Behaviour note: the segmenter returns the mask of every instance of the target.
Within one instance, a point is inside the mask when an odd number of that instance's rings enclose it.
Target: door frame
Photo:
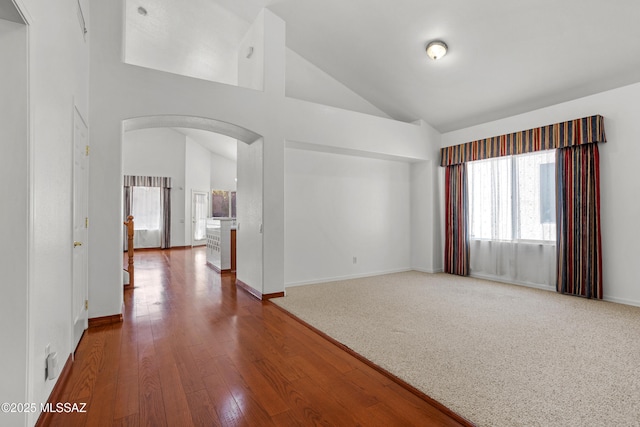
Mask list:
[[[89,259],[88,237],[89,237],[88,217],[89,199],[89,187],[88,183],[89,175],[89,128],[88,123],[74,101],[72,111],[72,139],[71,150],[72,154],[71,205],[71,234],[70,239],[71,245],[75,244],[76,196],[76,182],[78,172],[75,165],[76,135],[76,130],[77,117],[81,121],[86,131],[86,157],[84,177],[86,181],[85,188],[85,201],[86,207],[85,211],[86,219],[85,225],[86,229],[84,242],[81,242],[85,251],[83,275],[84,286],[82,290],[85,302],[85,307],[83,311],[83,329],[79,336],[77,336],[75,317],[75,297],[76,281],[75,270],[76,266],[75,247],[72,246],[71,263],[71,274],[72,280],[70,296],[71,302],[71,310],[70,314],[71,320],[70,346],[73,355],[85,331],[88,327],[88,299],[89,277],[88,271]]]
[[[195,240],[195,226],[196,222],[195,213],[195,194],[204,194],[206,197],[206,201],[207,213],[205,217],[205,221],[211,214],[211,199],[209,191],[197,190],[192,189],[191,194],[191,234],[190,238],[192,247],[206,245],[206,230],[204,239],[200,240]],[[206,223],[205,226],[206,229]]]

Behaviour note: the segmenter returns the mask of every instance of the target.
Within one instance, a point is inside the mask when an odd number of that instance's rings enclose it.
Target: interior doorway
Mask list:
[[[193,191],[192,193],[192,246],[200,246],[206,244],[206,233],[207,219],[210,215],[209,210],[210,203],[209,202],[209,191]]]
[[[263,139],[261,135],[237,125],[209,118],[171,115],[133,117],[123,121],[121,142],[122,152],[122,171],[126,175],[172,176],[171,194],[171,247],[191,246],[193,241],[192,190],[201,191],[205,188],[229,190],[237,192],[236,274],[237,280],[259,291],[263,289],[263,173]],[[201,132],[217,135],[212,143],[218,147],[222,145],[219,136],[233,139],[232,152],[234,156],[234,161],[220,161],[224,154],[220,152],[217,159],[213,160],[203,142],[197,143]],[[130,138],[138,132],[136,143]],[[213,203],[209,194],[208,206]]]

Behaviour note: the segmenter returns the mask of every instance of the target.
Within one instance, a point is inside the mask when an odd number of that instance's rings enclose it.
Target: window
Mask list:
[[[161,218],[160,187],[148,187],[134,186],[132,189],[132,196],[131,213],[134,217],[134,226],[135,230],[160,230]]]
[[[236,191],[216,190],[212,190],[212,217],[236,218]]]
[[[212,217],[229,217],[229,192],[224,190],[212,190]]]
[[[511,241],[529,240],[536,241],[555,241],[556,236],[555,217],[555,151],[550,150],[535,153],[468,162],[469,215],[470,237],[476,239]]]

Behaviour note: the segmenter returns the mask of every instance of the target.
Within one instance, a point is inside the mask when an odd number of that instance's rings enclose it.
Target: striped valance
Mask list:
[[[171,177],[160,177],[144,176],[140,176],[124,175],[124,186],[127,187],[137,186],[148,187],[154,187],[171,188]]]
[[[603,117],[598,115],[583,118],[499,136],[474,141],[454,146],[441,148],[441,166],[447,166],[471,161],[503,156],[513,155],[585,144],[601,142],[606,142]]]

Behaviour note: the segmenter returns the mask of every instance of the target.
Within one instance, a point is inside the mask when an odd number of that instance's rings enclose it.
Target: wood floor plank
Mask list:
[[[114,419],[112,423],[112,427],[139,427],[139,419],[138,414],[134,414],[129,416],[121,418],[115,419]]]
[[[399,425],[409,427],[413,426],[417,427],[425,425],[425,421],[422,417],[411,418],[400,412],[390,407],[385,402],[379,402],[376,404],[366,408],[360,408],[353,414],[360,424],[370,427],[385,427]],[[446,424],[440,424],[431,420],[429,425],[434,426],[443,426]]]
[[[96,387],[93,394],[90,405],[87,410],[87,414],[86,426],[97,427],[110,427],[112,423],[115,401],[115,392],[116,382],[110,382],[105,385],[100,387]]]
[[[200,391],[205,389],[201,374],[199,371],[195,361],[188,347],[177,347],[176,345],[172,344],[173,353],[179,373],[182,386],[186,394],[190,394],[196,391]]]
[[[192,346],[188,349],[195,364],[197,371],[201,378],[204,378],[217,373],[214,365],[212,362],[215,356],[211,355],[217,353],[217,351],[209,351],[210,347],[201,343],[200,345]]]
[[[117,383],[115,395],[115,401],[113,417],[115,419],[125,418],[131,415],[137,414],[139,410],[139,387],[137,373],[136,376],[120,377]]]
[[[54,414],[48,427],[83,427],[88,425],[87,423],[88,413],[74,412],[69,413],[58,413]],[[64,397],[60,402],[54,402],[54,406],[57,403],[67,403],[73,405],[74,403],[79,405],[86,404],[88,405],[84,408],[88,411],[91,411],[91,402],[83,398],[77,401]]]
[[[217,369],[217,365],[214,360],[212,364],[215,372],[208,376],[203,378],[207,392],[213,405],[221,425],[226,427],[248,425],[244,418],[241,410],[222,376]]]
[[[156,362],[153,346],[146,346],[140,355],[139,378],[139,403],[140,409],[139,413],[141,425],[146,426],[160,427],[167,426],[160,378],[157,361]]]
[[[235,275],[219,275],[206,266],[205,247],[190,249],[136,251],[136,287],[124,291],[124,323],[98,327],[87,330],[76,352],[69,378],[60,395],[67,402],[88,402],[87,414],[54,414],[49,426],[74,427],[113,426],[123,427],[154,426],[302,426],[317,425],[412,426],[458,426],[457,422],[435,407],[316,333],[269,302],[262,302],[235,287]]]
[[[94,332],[88,334],[90,348],[88,352],[84,354],[77,365],[72,366],[71,376],[67,384],[72,385],[68,395],[68,399],[76,401],[83,399],[88,402],[91,396],[102,360],[104,351],[104,345],[106,338],[106,334]]]
[[[294,411],[299,419],[303,420],[305,425],[326,425],[330,426],[345,425],[358,425],[353,416],[353,409],[348,410],[341,405],[332,395],[324,390],[312,379],[307,377],[294,382],[293,387],[290,391],[291,395],[291,399],[295,404]]]
[[[179,370],[175,362],[173,350],[169,342],[167,340],[156,342],[156,352],[158,363],[160,380],[163,392],[162,395],[167,422],[168,426],[183,426],[188,427],[193,425],[189,406],[186,394],[184,390]]]
[[[236,401],[243,411],[247,405],[255,407],[251,414],[255,415],[259,415],[258,419],[262,419],[264,414],[269,417],[289,409],[287,405],[273,388],[271,388],[261,374],[257,372],[251,361],[247,359],[243,359],[241,355],[236,355],[232,357],[224,356],[216,359],[218,370],[224,379]]]
[[[193,425],[197,427],[215,427],[223,425],[219,421],[215,408],[209,397],[208,392],[204,389],[187,394],[187,399],[190,409],[190,413],[193,421]]]

